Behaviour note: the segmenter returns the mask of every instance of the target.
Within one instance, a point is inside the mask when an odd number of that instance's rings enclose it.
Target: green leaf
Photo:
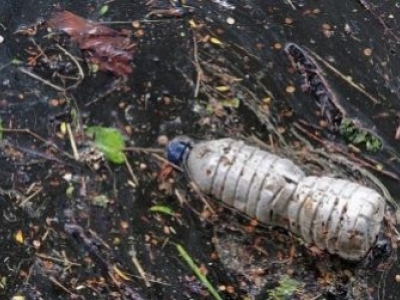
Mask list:
[[[221,296],[219,295],[217,291],[208,280],[206,276],[202,273],[200,269],[195,263],[184,248],[180,245],[176,243],[176,247],[179,253],[188,265],[196,275],[197,277],[208,290],[215,300],[222,300]]]
[[[105,6],[102,6],[99,12],[100,17],[101,16],[107,13],[109,9],[109,6],[107,5],[103,5]]]
[[[73,128],[78,129],[79,129],[80,124],[79,119],[80,117],[78,111],[74,108],[72,109],[71,110],[71,124]]]
[[[240,104],[240,100],[237,98],[233,98],[231,99],[227,99],[222,101],[223,106],[236,109],[238,108]]]
[[[340,132],[347,143],[348,142],[352,143],[355,145],[360,145],[364,146],[367,151],[374,152],[380,151],[382,148],[382,142],[379,138],[368,131],[362,128],[357,128],[353,122],[349,119],[343,119],[340,126]]]
[[[14,59],[16,58],[12,59],[10,63],[13,65],[22,65],[23,63],[24,62],[18,59]]]
[[[156,206],[152,206],[150,209],[151,212],[156,212],[165,214],[173,216],[175,216],[175,215],[174,211],[170,208],[166,206],[158,205]]]
[[[376,152],[380,150],[381,150],[382,146],[382,142],[378,139],[373,136],[371,136],[371,137],[366,143],[366,149],[371,152]]]
[[[355,128],[353,122],[349,119],[343,119],[340,125],[340,132],[344,137],[348,138],[355,132]]]
[[[68,198],[72,198],[74,190],[75,189],[73,185],[70,184],[67,188],[66,191],[66,195]]]
[[[366,132],[359,132],[359,133],[355,135],[354,139],[351,141],[355,144],[359,144],[362,143],[366,141],[366,136],[367,136]]]
[[[110,201],[108,197],[105,195],[101,194],[101,195],[94,196],[91,200],[93,204],[93,205],[101,207],[106,208]]]
[[[105,158],[113,163],[118,164],[122,164],[125,160],[125,155],[123,151],[125,147],[125,143],[122,135],[117,129],[113,128],[108,128],[97,126],[93,126],[86,129],[86,134],[92,136],[94,139],[94,146],[100,151],[104,154]]]
[[[100,68],[98,64],[93,63],[89,63],[88,65],[90,72],[96,74],[99,70]]]
[[[282,300],[287,299],[293,295],[302,285],[301,283],[287,276],[284,276],[280,281],[278,286],[272,290],[268,292],[268,299],[278,300]]]

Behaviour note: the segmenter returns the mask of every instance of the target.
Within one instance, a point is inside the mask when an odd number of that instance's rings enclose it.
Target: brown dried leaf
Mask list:
[[[130,38],[117,31],[92,21],[83,18],[67,11],[55,12],[48,22],[49,26],[56,30],[62,31],[68,34],[73,41],[77,42],[79,47],[84,53],[87,61],[98,66],[101,71],[109,71],[118,76],[126,76],[132,73],[132,69],[131,62],[133,58],[133,47],[136,45],[131,42]]]
[[[87,20],[68,11],[60,11],[54,13],[48,23],[50,27],[56,30],[63,31],[69,35],[73,38],[79,38],[79,36],[118,36],[121,34],[119,32],[97,23],[89,20]]]

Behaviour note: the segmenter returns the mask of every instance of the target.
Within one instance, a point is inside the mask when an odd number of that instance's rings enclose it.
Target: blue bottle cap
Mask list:
[[[177,165],[181,165],[184,161],[193,145],[193,141],[190,138],[186,137],[177,137],[170,142],[167,147],[167,159],[172,163]]]

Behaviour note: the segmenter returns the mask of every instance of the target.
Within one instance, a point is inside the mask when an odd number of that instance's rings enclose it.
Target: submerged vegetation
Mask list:
[[[358,128],[352,120],[348,119],[343,119],[340,126],[340,132],[344,139],[349,143],[353,144],[357,146],[363,146],[366,150],[374,153],[382,150],[382,141],[376,136],[367,130],[362,128]]]

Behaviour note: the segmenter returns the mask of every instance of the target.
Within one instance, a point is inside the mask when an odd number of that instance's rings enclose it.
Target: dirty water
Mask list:
[[[3,133],[1,153],[1,217],[0,294],[8,299],[21,294],[26,299],[213,299],[178,254],[174,243],[182,245],[225,299],[397,299],[399,291],[396,276],[399,272],[396,250],[370,261],[352,264],[327,255],[316,257],[295,237],[282,230],[257,226],[242,216],[211,201],[204,203],[201,196],[188,187],[187,179],[178,172],[165,181],[158,176],[164,167],[158,137],[185,134],[204,140],[222,137],[237,137],[294,160],[310,173],[333,175],[353,179],[378,188],[373,176],[359,170],[369,170],[382,181],[396,201],[399,194],[399,144],[395,133],[399,124],[399,93],[398,46],[400,34],[396,18],[399,9],[397,1],[348,1],[344,4],[307,1],[187,1],[193,11],[178,17],[152,15],[144,19],[151,11],[169,8],[179,3],[172,1],[108,1],[108,10],[103,16],[99,13],[107,2],[97,1],[31,1],[3,1],[0,5],[0,34],[5,40],[0,46],[0,118],[4,129],[21,129]],[[96,20],[116,30],[129,29],[137,46],[133,60],[133,72],[124,83],[108,73],[91,73],[83,61],[79,48],[64,34],[49,39],[46,25],[33,25],[39,21],[48,19],[58,6],[91,20]],[[301,91],[301,77],[293,67],[283,47],[288,42],[297,44],[316,61],[331,93],[358,127],[372,133],[382,141],[383,149],[375,153],[348,147],[342,137],[333,134],[323,126],[321,113],[312,95]],[[133,150],[126,153],[137,183],[124,164],[118,165],[101,161],[97,170],[92,161],[78,162],[72,158],[70,140],[60,130],[60,124],[71,121],[70,111],[78,112],[80,124],[119,128]],[[84,65],[85,79],[67,92],[61,92],[20,71],[21,66],[59,86],[72,86],[76,81],[56,74],[76,75],[77,69],[69,56],[55,46],[57,41]],[[288,295],[281,295],[278,288],[284,278],[294,279],[296,288]],[[176,213],[172,216],[148,211],[155,205],[169,207]],[[88,148],[79,128],[74,128],[79,148],[82,152]],[[40,48],[53,60],[51,64],[40,56]],[[30,67],[27,62],[37,55],[37,59]],[[147,276],[141,276],[137,263]],[[132,26],[132,21],[138,21],[139,26]]]

